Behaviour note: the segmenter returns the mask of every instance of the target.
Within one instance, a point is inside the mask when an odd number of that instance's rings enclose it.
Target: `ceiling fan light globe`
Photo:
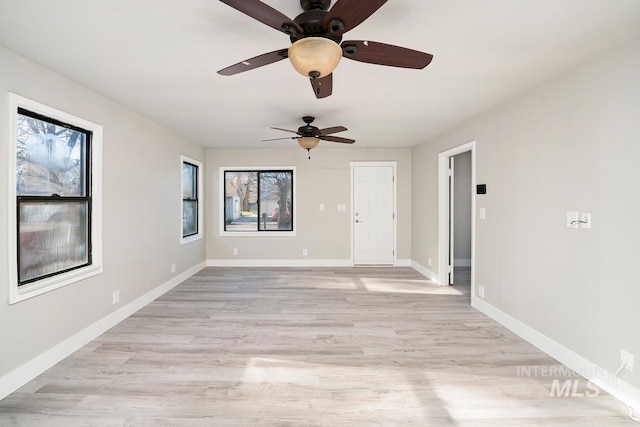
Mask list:
[[[309,150],[314,148],[318,145],[319,141],[319,139],[314,137],[302,137],[297,139],[299,145],[303,148]]]
[[[295,69],[301,74],[306,77],[322,78],[332,73],[338,65],[343,53],[341,48],[337,43],[330,39],[322,37],[306,37],[295,42],[289,47],[288,56],[290,61]]]

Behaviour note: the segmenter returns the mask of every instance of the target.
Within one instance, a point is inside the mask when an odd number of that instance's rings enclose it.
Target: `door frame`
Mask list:
[[[448,286],[449,262],[449,244],[450,210],[449,187],[449,158],[462,153],[471,151],[471,182],[472,196],[471,205],[472,209],[471,224],[471,299],[473,303],[475,296],[475,267],[476,201],[475,193],[476,183],[476,163],[475,140],[445,151],[438,154],[438,184],[439,192],[438,204],[439,208],[438,231],[438,249],[438,284]]]
[[[355,184],[354,175],[356,167],[392,167],[393,181],[393,258],[393,266],[397,265],[397,188],[397,161],[372,161],[368,162],[350,162],[350,178],[351,182],[350,189],[350,225],[351,247],[350,255],[351,261],[351,266],[355,265],[354,258],[355,250],[354,203],[355,199],[354,188]]]
[[[448,156],[449,165],[448,166],[450,171],[448,174],[449,183],[448,192],[449,201],[448,222],[448,265],[450,268],[448,275],[445,274],[447,285],[454,283],[455,277],[455,237],[455,220],[451,220],[455,218],[455,194],[456,189],[455,182],[455,156]]]

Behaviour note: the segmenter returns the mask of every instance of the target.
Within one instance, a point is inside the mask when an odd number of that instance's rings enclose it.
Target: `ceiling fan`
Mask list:
[[[288,35],[292,44],[288,49],[282,49],[263,54],[240,62],[218,71],[222,75],[233,75],[267,65],[289,58],[294,68],[301,74],[310,79],[314,93],[317,98],[325,98],[332,94],[333,78],[332,74],[342,57],[361,62],[402,68],[423,69],[431,62],[433,55],[406,48],[377,42],[361,40],[342,41],[343,34],[359,25],[383,5],[388,0],[337,0],[330,10],[331,0],[300,0],[303,12],[293,20],[259,0],[219,0],[235,9],[267,25]]]
[[[307,124],[300,127],[296,131],[275,127],[270,128],[293,133],[299,135],[294,137],[289,137],[269,139],[262,140],[263,142],[290,139],[296,139],[299,145],[308,151],[310,160],[310,150],[316,147],[320,140],[349,144],[353,144],[356,140],[329,135],[348,130],[345,126],[338,126],[321,129],[311,125],[315,118],[312,116],[305,116],[301,119]]]

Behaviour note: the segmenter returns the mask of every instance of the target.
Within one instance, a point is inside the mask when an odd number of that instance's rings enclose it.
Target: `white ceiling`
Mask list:
[[[293,141],[263,142],[259,140],[291,135],[268,128],[274,126],[297,130],[303,115],[316,115],[315,126],[324,127],[343,125],[350,129],[336,135],[358,140],[353,147],[408,147],[417,145],[528,89],[640,32],[640,0],[391,0],[358,27],[346,33],[345,39],[373,40],[431,53],[435,58],[427,68],[418,71],[371,65],[343,59],[334,74],[333,96],[316,100],[308,80],[296,73],[287,60],[233,76],[219,76],[216,71],[236,62],[289,46],[289,37],[236,11],[217,0],[120,0],[98,1],[76,0],[0,0],[0,45],[65,76],[205,146],[220,148],[288,147]],[[268,4],[293,19],[302,11],[298,0],[264,0]]]

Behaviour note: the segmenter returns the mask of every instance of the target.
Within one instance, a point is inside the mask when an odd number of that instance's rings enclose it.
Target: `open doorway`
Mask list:
[[[471,172],[472,174],[471,150],[449,157],[450,163],[451,176],[449,188],[449,195],[451,208],[449,215],[450,226],[449,247],[449,264],[453,267],[449,279],[449,285],[463,286],[470,287],[471,281],[471,266],[472,256],[471,252],[472,188]]]
[[[474,285],[474,267],[475,200],[474,196],[475,180],[475,142],[471,142],[438,154],[439,156],[439,283],[448,286],[452,285],[468,287],[472,300],[475,294]]]

